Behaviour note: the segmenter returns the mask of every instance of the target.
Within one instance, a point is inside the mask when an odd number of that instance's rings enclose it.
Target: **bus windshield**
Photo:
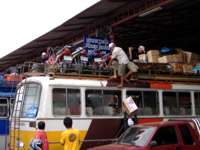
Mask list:
[[[19,89],[17,94],[19,95],[16,97],[20,98],[16,101],[20,101],[18,100],[23,99],[23,104],[22,108],[21,117],[26,118],[35,118],[37,114],[39,105],[39,101],[40,97],[41,86],[39,84],[33,83],[28,83],[26,84]]]
[[[138,147],[144,146],[146,145],[150,137],[155,130],[156,129],[155,127],[145,126],[146,127],[142,126],[140,126],[135,127],[131,127],[126,130],[121,136],[119,139],[118,143],[121,144],[131,144],[135,146],[140,146]]]

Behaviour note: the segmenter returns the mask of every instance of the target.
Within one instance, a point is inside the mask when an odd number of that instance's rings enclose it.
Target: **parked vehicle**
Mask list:
[[[165,122],[147,124],[141,125],[136,125],[129,128],[124,132],[116,143],[97,147],[95,147],[88,150],[200,150],[200,144],[196,128],[193,127],[189,122],[185,121],[163,121]]]
[[[63,149],[59,142],[61,132],[65,130],[63,123],[64,116],[69,116],[73,118],[75,128],[79,129],[81,133],[81,150],[84,150],[91,147],[108,144],[111,140],[119,137],[124,129],[124,114],[122,110],[122,101],[131,95],[138,107],[138,123],[153,122],[158,122],[164,119],[175,118],[192,118],[200,115],[200,85],[195,83],[191,84],[183,83],[169,83],[157,81],[152,82],[143,80],[131,81],[129,84],[125,83],[124,87],[120,89],[116,87],[119,83],[115,80],[110,80],[106,78],[97,78],[97,76],[90,77],[90,78],[82,76],[62,76],[56,75],[54,76],[35,76],[29,77],[20,82],[16,95],[16,101],[13,113],[11,117],[11,133],[9,146],[11,147],[10,149],[28,148],[30,141],[34,136],[37,122],[43,121],[47,124],[45,129],[48,137],[50,150],[59,150]]]

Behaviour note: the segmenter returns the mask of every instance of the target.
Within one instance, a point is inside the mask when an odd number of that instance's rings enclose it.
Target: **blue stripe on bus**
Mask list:
[[[0,92],[0,96],[3,97],[14,97],[15,96],[15,92]]]
[[[9,132],[9,119],[7,118],[0,118],[0,135],[7,135]]]

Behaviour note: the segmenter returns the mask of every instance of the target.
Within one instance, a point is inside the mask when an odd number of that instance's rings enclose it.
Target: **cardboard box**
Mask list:
[[[170,63],[184,63],[184,59],[183,54],[184,53],[180,52],[179,53],[171,55],[172,59],[171,58]]]
[[[160,63],[168,63],[172,61],[173,57],[171,55],[168,55],[160,57],[158,59],[159,64]]]
[[[131,96],[130,96],[124,100],[123,101],[123,105],[125,109],[125,110],[129,115],[132,114],[138,110],[138,108]]]
[[[193,73],[192,68],[193,70],[193,65],[187,64],[183,64],[183,73],[186,74],[192,74]]]
[[[183,64],[177,63],[173,63],[169,64],[171,65],[174,73],[183,73]]]
[[[141,54],[139,55],[138,55],[140,63],[141,62],[147,62],[147,54]]]
[[[180,53],[176,54],[163,56],[158,58],[158,62],[161,63],[184,63],[184,60],[183,53]]]
[[[160,55],[159,50],[149,50],[147,53],[147,58],[149,63],[158,63],[159,53]]]
[[[190,64],[195,64],[200,62],[200,55],[198,55],[198,54],[186,51],[183,52],[185,59],[185,63]]]

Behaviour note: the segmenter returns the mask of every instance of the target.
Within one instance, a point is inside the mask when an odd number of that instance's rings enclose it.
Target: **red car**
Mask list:
[[[189,122],[185,121],[166,121],[164,122],[156,123],[140,125],[136,125],[127,129],[120,137],[118,141],[116,143],[97,147],[95,147],[88,150],[200,150],[200,144],[199,137],[196,130]]]

